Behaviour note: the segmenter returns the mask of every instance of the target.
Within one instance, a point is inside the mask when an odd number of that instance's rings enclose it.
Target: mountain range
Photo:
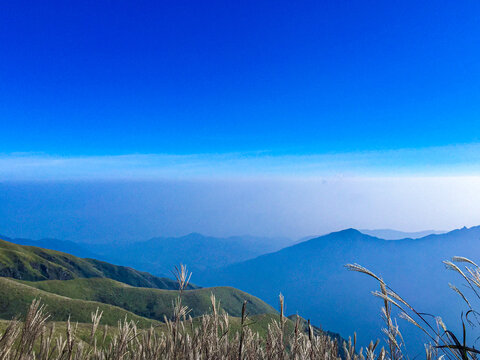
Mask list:
[[[174,290],[178,288],[176,282],[168,278],[163,278],[157,277],[145,272],[138,271],[130,267],[118,266],[94,259],[89,259],[79,258],[73,255],[53,250],[30,246],[19,245],[4,240],[0,240],[0,276],[23,280],[35,281],[50,280],[69,280],[77,278],[93,278],[95,277],[112,279],[133,286]]]
[[[175,263],[182,262],[194,269],[195,283],[201,286],[225,286],[241,289],[260,298],[270,305],[276,306],[279,292],[284,293],[288,313],[298,313],[324,328],[348,337],[356,332],[360,344],[364,345],[373,339],[384,337],[380,330],[383,325],[380,315],[381,301],[371,295],[371,291],[378,289],[378,284],[367,276],[347,271],[344,266],[348,263],[358,263],[383,277],[387,283],[420,311],[441,316],[450,328],[459,330],[461,326],[460,315],[465,310],[458,295],[449,288],[448,283],[459,285],[463,282],[452,272],[445,270],[442,262],[455,256],[466,256],[476,260],[480,255],[480,227],[471,227],[438,234],[432,234],[419,238],[408,238],[392,241],[369,235],[354,229],[347,229],[293,244],[285,241],[288,246],[281,249],[279,244],[269,246],[253,240],[242,242],[241,238],[220,239],[194,234],[179,238],[159,238],[145,242],[117,245],[95,245],[83,249],[75,248],[75,243],[57,241],[44,245],[68,247],[74,251],[89,251],[105,261],[107,257],[119,264],[138,267],[142,270],[153,269],[156,274],[166,273]],[[422,334],[409,324],[400,321],[402,333],[407,340],[421,338]],[[417,354],[423,353],[423,345],[409,350]],[[412,342],[418,344],[423,344],[422,340]],[[411,237],[419,234],[406,233]],[[378,230],[380,235],[387,230]]]
[[[210,268],[217,268],[252,258],[270,252],[277,251],[292,242],[286,238],[270,238],[247,236],[239,236],[224,238],[211,237],[196,233],[192,233],[185,236],[177,237],[164,237],[154,238],[147,241],[117,244],[113,247],[109,244],[91,244],[90,249],[104,259],[111,262],[128,265],[158,275],[168,275],[173,267],[181,263],[188,264],[189,269],[194,273]]]
[[[444,234],[434,234],[418,239],[409,239],[390,241],[367,235],[355,229],[348,229],[319,237],[259,257],[211,271],[207,270],[197,275],[198,284],[206,286],[229,284],[256,295],[273,305],[279,292],[284,294],[288,312],[301,311],[302,315],[311,319],[314,323],[347,337],[356,331],[360,344],[365,345],[372,339],[384,337],[380,330],[383,325],[380,316],[381,300],[372,296],[371,291],[379,289],[376,281],[366,275],[347,271],[344,266],[349,263],[359,263],[385,279],[387,283],[420,311],[442,316],[452,329],[461,330],[460,316],[464,307],[461,298],[449,288],[448,283],[463,283],[453,272],[445,270],[442,261],[457,256],[471,257],[475,262],[480,256],[480,227],[458,229]],[[420,344],[418,348],[410,349],[416,354],[423,353],[423,343],[417,340],[423,336],[418,329],[404,321],[400,323],[404,337],[412,343]]]
[[[389,229],[362,229],[358,231],[368,235],[384,239],[385,240],[397,240],[409,238],[414,239],[422,238],[423,237],[434,234],[442,234],[448,232],[446,231],[431,230],[427,230],[412,232],[407,232]]]
[[[53,319],[60,319],[66,312],[65,308],[69,309],[77,316],[76,321],[84,321],[85,311],[78,311],[85,306],[89,309],[93,308],[92,302],[115,306],[123,309],[122,314],[127,311],[138,316],[158,321],[162,321],[164,316],[171,317],[172,303],[178,294],[176,281],[166,278],[159,278],[147,273],[138,271],[132,268],[115,265],[92,259],[84,259],[65,253],[36,247],[19,245],[0,240],[0,300],[0,317],[13,316],[19,308],[26,309],[31,301],[38,296],[48,303],[62,304],[53,306],[54,315],[61,314]],[[210,303],[209,294],[213,293],[221,301],[223,309],[232,316],[240,316],[243,300],[247,301],[249,310],[253,315],[264,314],[276,314],[275,309],[251,295],[230,287],[218,287],[201,289],[194,285],[189,285],[185,294],[185,303],[192,306],[192,315],[199,316],[209,311]],[[79,301],[87,301],[83,306],[78,306]]]
[[[28,239],[24,238],[11,238],[0,234],[0,239],[13,243],[20,245],[33,246],[42,248],[46,249],[59,251],[83,258],[92,258],[99,259],[100,257],[89,249],[88,245],[71,241],[51,238],[45,238],[37,240]]]
[[[61,327],[68,318],[75,322],[86,323],[91,321],[91,314],[98,309],[103,313],[102,324],[114,327],[126,317],[136,322],[139,327],[151,327],[162,328],[164,318],[173,318],[173,303],[179,294],[177,283],[169,278],[160,278],[145,272],[92,259],[80,258],[73,255],[53,250],[17,244],[0,239],[0,327],[5,325],[4,321],[25,313],[33,300],[38,298],[45,305],[52,321],[60,322]],[[245,301],[253,330],[264,336],[273,320],[280,317],[275,309],[258,298],[242,291],[231,287],[219,287],[201,288],[190,284],[183,293],[183,304],[188,306],[194,324],[198,324],[202,315],[211,312],[211,294],[215,295],[219,308],[229,316],[232,330],[239,330],[241,326],[239,317]],[[296,316],[292,316],[286,320],[286,328],[293,332]],[[344,341],[338,334],[327,333],[339,341]],[[305,331],[305,320],[301,319],[300,325]],[[313,328],[317,332],[322,330]]]
[[[195,273],[210,268],[217,268],[256,257],[263,254],[276,251],[294,242],[287,238],[272,238],[248,236],[235,236],[224,238],[213,237],[195,233],[179,237],[163,237],[153,238],[147,241],[142,241],[126,243],[83,243],[54,239],[45,239],[35,240],[16,238],[0,237],[6,240],[22,245],[38,246],[43,248],[66,252],[81,257],[100,259],[112,263],[130,266],[140,270],[149,272],[158,276],[169,276],[173,267],[181,263],[188,264],[190,270]]]

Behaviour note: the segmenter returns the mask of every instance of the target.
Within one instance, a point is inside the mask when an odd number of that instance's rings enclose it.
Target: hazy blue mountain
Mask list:
[[[364,234],[380,238],[384,240],[390,240],[413,239],[421,238],[433,234],[442,234],[448,231],[428,230],[413,232],[406,232],[397,230],[389,229],[361,229],[357,231],[359,231]],[[296,243],[299,243],[323,236],[324,235],[311,235],[299,239]]]
[[[159,237],[145,241],[126,243],[106,243],[102,244],[88,243],[82,243],[53,239],[43,239],[39,240],[2,238],[21,245],[27,245],[65,252],[81,257],[98,259],[125,266],[130,266],[160,276],[171,275],[171,270],[180,263],[187,264],[190,270],[195,272],[209,268],[217,268],[256,257],[262,254],[273,252],[291,244],[293,241],[287,238],[272,238],[248,236],[236,236],[225,238],[211,237],[196,233],[192,233],[181,237]]]
[[[433,234],[442,234],[447,232],[445,231],[432,230],[428,230],[413,232],[407,232],[390,229],[361,229],[359,231],[367,235],[378,237],[387,240],[397,240],[409,238],[414,239],[421,238]]]
[[[353,229],[328,234],[260,257],[212,271],[206,271],[196,276],[196,280],[201,286],[228,285],[240,288],[265,300],[271,304],[276,304],[278,292],[282,292],[285,296],[288,313],[299,311],[304,317],[311,318],[314,323],[347,337],[356,331],[363,346],[371,339],[382,338],[380,313],[381,301],[371,295],[371,291],[378,289],[377,283],[365,275],[347,271],[343,266],[348,263],[359,263],[383,277],[391,287],[401,294],[421,311],[441,315],[451,327],[459,329],[461,312],[464,308],[460,298],[449,288],[448,283],[462,284],[461,280],[452,272],[445,269],[442,261],[458,255],[471,257],[474,261],[480,259],[480,226],[468,229],[464,228],[440,235],[430,235],[424,238],[388,241],[367,235]],[[423,347],[420,332],[405,321],[399,319],[405,337],[420,345],[409,348],[413,353],[423,352]]]
[[[210,268],[216,268],[243,261],[267,253],[276,251],[285,246],[291,244],[291,240],[284,238],[268,238],[248,236],[240,236],[221,238],[206,236],[196,233],[180,237],[161,237],[141,242],[117,244],[92,244],[91,249],[103,259],[118,264],[131,266],[158,275],[168,275],[174,266],[180,263],[186,264],[193,273]]]
[[[81,244],[71,241],[55,239],[47,238],[36,240],[27,239],[19,238],[11,238],[4,236],[0,235],[0,239],[3,239],[10,242],[21,245],[34,246],[43,248],[53,250],[59,251],[71,254],[79,257],[88,258],[93,258],[98,259],[101,257],[97,254],[96,254],[90,250],[88,245]]]

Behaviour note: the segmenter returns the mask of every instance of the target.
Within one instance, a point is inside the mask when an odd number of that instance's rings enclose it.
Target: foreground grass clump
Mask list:
[[[0,360],[38,359],[43,360],[54,359],[58,360],[87,359],[242,359],[339,359],[337,343],[324,334],[314,334],[312,329],[306,334],[301,330],[298,320],[293,331],[286,331],[285,325],[286,319],[281,313],[279,320],[273,320],[265,337],[253,331],[244,305],[239,330],[235,331],[231,326],[228,315],[217,313],[218,303],[212,295],[212,313],[201,317],[196,321],[185,316],[189,309],[181,305],[181,300],[177,300],[175,307],[178,318],[158,327],[152,327],[147,330],[139,329],[134,321],[126,319],[118,323],[116,328],[100,326],[102,312],[93,313],[90,326],[73,324],[69,321],[59,329],[56,323],[48,322],[49,316],[44,306],[37,300],[32,303],[24,321],[11,320],[0,334]],[[350,343],[349,352],[355,359],[359,359]]]
[[[470,330],[477,330],[480,325],[480,313],[474,307],[474,301],[480,301],[480,266],[468,258],[456,256],[450,261],[444,261],[445,267],[458,273],[464,282],[465,290],[461,290],[454,285],[449,284],[450,288],[459,295],[466,306],[467,310],[465,314],[461,313],[462,334],[456,334],[446,326],[441,317],[419,311],[385,283],[383,279],[359,264],[346,264],[347,269],[365,274],[377,280],[381,289],[372,294],[382,299],[384,303],[382,313],[386,326],[383,330],[385,334],[389,350],[388,357],[393,360],[409,359],[406,353],[406,346],[398,325],[392,314],[392,310],[396,309],[399,313],[399,317],[404,319],[418,328],[424,333],[429,341],[425,346],[427,360],[437,359],[442,360],[479,360],[480,350],[474,346],[480,338],[479,333],[467,336]]]

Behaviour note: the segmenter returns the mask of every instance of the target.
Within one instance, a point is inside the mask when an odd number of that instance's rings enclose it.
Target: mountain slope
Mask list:
[[[171,279],[161,278],[129,268],[114,265],[104,262],[91,259],[83,259],[67,254],[51,250],[28,246],[23,246],[0,240],[0,276],[16,278],[28,287],[78,300],[95,301],[106,304],[118,306],[126,310],[151,319],[163,320],[164,316],[171,317],[172,313],[172,304],[178,295],[177,284]],[[273,308],[254,296],[230,287],[190,290],[196,288],[191,286],[184,293],[185,304],[192,310],[191,316],[201,316],[210,310],[210,294],[214,293],[224,309],[230,316],[240,316],[243,301],[247,301],[250,314],[272,314],[277,313]]]
[[[172,305],[179,291],[132,287],[113,280],[102,278],[89,278],[91,279],[56,280],[36,282],[22,282],[27,285],[41,290],[76,299],[96,301],[121,307],[138,315],[157,320],[163,321],[164,317],[172,318]],[[243,301],[247,301],[249,313],[253,315],[264,314],[277,314],[276,310],[259,299],[251,295],[236,289],[227,287],[218,287],[216,288],[207,288],[185,291],[183,295],[183,303],[193,310],[190,315],[196,317],[210,312],[211,308],[210,294],[214,294],[222,309],[232,316],[241,316],[241,312]]]
[[[0,277],[0,318],[5,319],[10,319],[16,316],[25,314],[32,301],[38,299],[47,306],[47,310],[51,316],[51,320],[56,321],[66,321],[70,315],[72,321],[79,322],[91,322],[91,313],[96,311],[97,308],[103,312],[102,323],[114,326],[126,316],[130,319],[136,321],[142,327],[146,327],[157,324],[157,322],[134,314],[122,308],[98,302],[73,299],[43,291],[11,279]]]
[[[84,258],[94,258],[98,260],[99,256],[90,250],[89,251],[88,246],[71,241],[47,238],[36,240],[27,239],[21,238],[11,238],[4,236],[0,235],[0,239],[13,243],[20,245],[33,246],[42,248],[47,249],[54,250],[66,253],[79,257]]]
[[[17,278],[35,280],[29,281],[0,277],[0,319],[9,319],[20,314],[24,314],[33,299],[39,299],[47,305],[53,321],[65,321],[70,317],[72,321],[89,322],[91,313],[98,308],[105,313],[101,324],[115,325],[126,316],[145,328],[151,325],[159,326],[158,320],[163,320],[165,316],[171,319],[174,300],[178,295],[178,290],[170,290],[136,287],[110,279],[118,276],[136,285],[147,280],[158,281],[152,275],[94,260],[77,258],[71,255],[50,250],[13,244],[0,240],[0,274],[15,274]],[[214,293],[222,309],[230,316],[233,329],[240,329],[240,316],[243,302],[247,300],[247,310],[252,329],[264,336],[272,319],[278,318],[278,313],[270,306],[259,299],[244,292],[230,287],[217,287],[185,290],[182,301],[192,310],[191,315],[196,317],[193,323],[197,324],[202,320],[199,316],[211,312],[210,295]],[[287,327],[292,330],[295,324],[288,319]],[[331,334],[336,338],[341,339],[335,334]],[[42,280],[48,278],[56,280]]]
[[[123,321],[125,317],[136,322],[142,328],[148,328],[153,325],[157,328],[162,329],[164,325],[157,321],[137,315],[120,307],[102,303],[102,302],[73,299],[41,290],[23,283],[16,280],[0,277],[0,319],[9,320],[17,316],[25,314],[31,303],[35,299],[40,299],[42,303],[46,305],[46,309],[50,316],[51,321],[63,322],[70,318],[72,322],[87,323],[91,323],[91,314],[98,309],[103,312],[101,324],[113,327],[117,326],[119,321]],[[265,337],[269,324],[276,318],[278,321],[279,315],[275,313],[252,314],[250,310],[254,309],[251,304],[247,304],[247,308],[249,312],[250,328]],[[231,315],[230,320],[232,331],[239,331],[241,326],[239,318]],[[292,321],[287,322],[287,327],[291,332],[294,326]],[[0,330],[7,325],[0,320]],[[198,324],[201,318],[194,318],[194,324]],[[196,303],[189,301],[189,305],[196,306]],[[211,309],[207,309],[205,313],[209,313]],[[87,333],[91,328],[87,327]],[[172,302],[168,306],[172,307]],[[39,284],[43,282],[32,283]],[[60,283],[64,281],[57,281]]]
[[[2,239],[21,245],[35,246],[65,252],[81,257],[94,258],[143,270],[161,276],[169,274],[172,268],[180,263],[188,264],[190,269],[195,272],[211,268],[218,268],[229,264],[246,260],[267,253],[276,251],[293,243],[289,238],[273,238],[246,236],[236,236],[225,238],[206,236],[196,233],[180,237],[159,237],[145,241],[126,243],[90,244],[52,239],[31,240],[27,239],[11,239],[4,237]]]
[[[60,280],[67,280],[77,278],[84,278],[101,277],[113,279],[133,286],[168,289],[177,289],[177,284],[173,280],[166,278],[159,278],[147,273],[138,271],[134,269],[126,267],[113,265],[105,262],[92,259],[84,259],[68,254],[36,247],[18,245],[0,239],[0,276],[32,281],[49,280],[57,279]]]
[[[480,227],[462,229],[439,235],[431,235],[421,239],[388,241],[366,235],[352,229],[336,232],[295,245],[267,255],[212,271],[196,274],[197,283],[207,286],[216,286],[226,284],[240,288],[261,298],[271,304],[276,303],[276,294],[282,292],[285,296],[288,312],[300,311],[303,317],[311,318],[314,323],[347,337],[356,331],[362,346],[374,338],[384,338],[380,331],[383,326],[379,315],[382,302],[371,296],[371,291],[378,288],[377,283],[365,275],[346,271],[344,265],[348,263],[359,263],[385,278],[388,284],[421,311],[440,315],[454,328],[460,324],[459,320],[463,305],[457,294],[451,291],[448,286],[449,281],[458,285],[463,282],[451,272],[445,270],[442,261],[458,255],[470,256],[474,261],[480,258]],[[409,324],[401,323],[403,335],[407,338],[417,338],[422,335]],[[423,353],[423,347],[411,350]]]

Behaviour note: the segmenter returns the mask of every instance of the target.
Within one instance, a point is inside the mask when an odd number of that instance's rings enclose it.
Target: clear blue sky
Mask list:
[[[33,152],[64,156],[146,153],[182,154],[243,152],[265,150],[277,154],[310,154],[425,147],[478,142],[480,134],[480,1],[259,1],[51,1],[45,2],[5,1],[0,4],[0,153]]]
[[[141,239],[162,235],[181,235],[192,231],[215,235],[253,234],[297,237],[346,228],[446,229],[480,224],[480,1],[259,1],[14,1],[0,2],[0,204],[0,234],[25,237],[53,237],[82,240]]]

